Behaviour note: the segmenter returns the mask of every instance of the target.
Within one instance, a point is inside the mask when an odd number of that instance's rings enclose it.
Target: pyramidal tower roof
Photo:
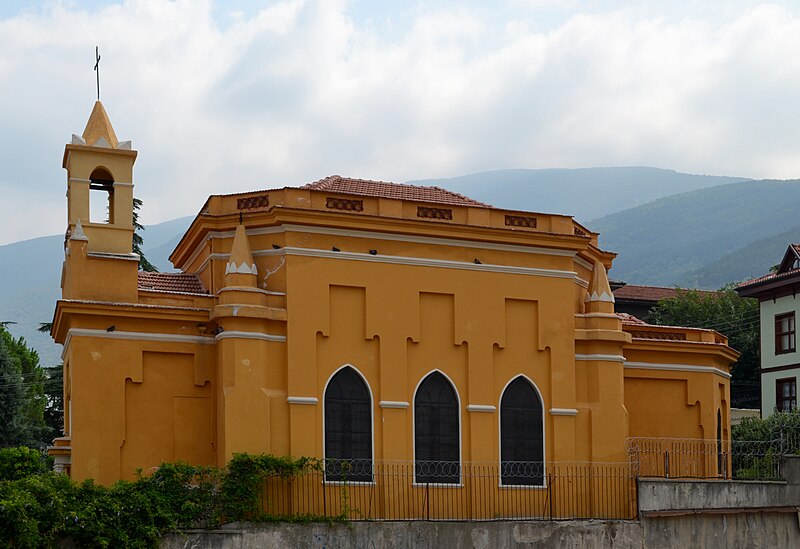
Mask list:
[[[229,261],[226,266],[225,274],[227,286],[251,286],[255,285],[255,276],[258,272],[252,256],[244,224],[237,225],[232,245]]]
[[[118,148],[119,143],[109,118],[101,102],[98,99],[95,103],[83,133],[82,137],[86,144],[90,146],[104,146],[112,148]]]
[[[613,293],[610,287],[605,266],[597,260],[594,264],[591,278],[586,298],[585,299],[586,302],[601,302],[614,303]]]

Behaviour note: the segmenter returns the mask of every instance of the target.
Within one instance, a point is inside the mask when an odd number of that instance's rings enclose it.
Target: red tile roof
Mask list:
[[[622,320],[623,324],[644,325],[649,325],[646,322],[630,314],[621,312],[617,312],[616,315],[618,317]]]
[[[186,273],[162,273],[138,272],[138,290],[159,291],[175,293],[209,294],[196,274]]]
[[[346,178],[338,175],[334,175],[306,185],[300,188],[347,194],[435,203],[457,206],[467,206],[488,208],[493,206],[436,186],[419,186],[380,181]]]
[[[788,278],[794,275],[800,274],[800,268],[798,269],[794,269],[781,273],[772,273],[743,282],[737,285],[738,289],[744,287],[757,284],[775,279],[775,280],[779,280],[784,278]]]
[[[655,302],[664,299],[675,297],[679,289],[675,288],[638,285],[629,284],[617,289],[613,291],[615,299],[622,299],[642,301],[651,301]],[[715,294],[716,292],[704,290],[690,290],[703,294]]]

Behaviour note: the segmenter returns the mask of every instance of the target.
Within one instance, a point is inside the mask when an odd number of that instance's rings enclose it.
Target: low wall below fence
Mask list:
[[[718,512],[727,513],[766,510],[796,512],[800,505],[800,458],[796,456],[785,456],[781,462],[782,477],[786,480],[776,481],[727,481],[672,479],[651,479],[639,478],[638,483],[638,508],[641,516],[650,516]]]
[[[571,549],[625,548],[644,549],[711,547],[800,547],[800,530],[796,513],[760,513],[724,515],[716,514],[644,518],[639,521],[501,521],[491,522],[360,522],[333,525],[309,524],[232,525],[223,530],[194,532],[169,535],[162,540],[160,549],[247,549],[278,548],[345,549],[466,548],[484,549],[525,547]]]
[[[800,547],[800,456],[785,456],[779,465],[784,481],[759,482],[655,479],[638,479],[639,520],[574,520],[552,521],[543,520],[403,521],[358,521],[330,525],[318,523],[231,524],[220,530],[184,532],[163,537],[161,549],[222,549],[279,548],[339,549],[462,548],[528,547],[569,549],[622,548],[646,549],[712,547]]]

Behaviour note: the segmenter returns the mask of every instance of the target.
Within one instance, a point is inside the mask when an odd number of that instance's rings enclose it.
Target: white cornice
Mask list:
[[[121,260],[134,261],[138,263],[140,259],[140,255],[133,253],[120,253],[98,252],[88,252],[88,256],[93,258],[102,259],[116,259]]]
[[[487,264],[478,264],[469,262],[424,258],[399,256],[373,255],[367,253],[347,252],[342,251],[338,252],[326,250],[303,248],[288,247],[283,249],[287,255],[303,256],[336,259],[345,259],[365,262],[394,264],[399,265],[420,266],[504,273],[572,279],[577,275],[574,271],[568,271],[562,270]]]
[[[207,344],[215,344],[216,340],[210,337],[159,333],[117,331],[111,331],[94,329],[72,328],[67,333],[64,343],[62,354],[63,359],[70,344],[72,337],[92,337],[106,339],[118,339],[163,342]]]
[[[240,292],[245,292],[258,293],[266,295],[285,296],[285,292],[281,292],[265,290],[259,288],[249,287],[223,287],[218,290],[216,294],[233,291]]]
[[[625,357],[621,355],[603,354],[579,354],[575,353],[575,361],[606,361],[623,362],[625,361]]]
[[[347,260],[400,265],[419,266],[490,272],[571,279],[575,280],[577,274],[573,271],[502,265],[484,264],[447,260],[414,257],[379,255],[373,255],[364,253],[324,250],[307,248],[288,247],[277,250],[259,250],[252,252],[252,256],[272,256],[287,255],[313,257],[332,259],[343,259]],[[209,259],[226,259],[230,254],[210,254]],[[199,270],[205,268],[205,264]]]
[[[579,257],[575,256],[575,263],[591,271],[593,270],[593,265],[587,261],[584,260]]]
[[[483,405],[471,404],[466,407],[469,412],[492,413],[496,411],[496,407],[493,405]]]
[[[318,398],[314,397],[290,396],[287,399],[287,403],[291,404],[308,405],[316,405],[318,402]]]
[[[550,415],[557,416],[578,416],[578,409],[558,408],[551,408],[549,411]]]
[[[409,403],[404,401],[385,401],[383,400],[379,402],[379,407],[384,408],[405,409],[409,407]]]
[[[715,367],[693,365],[675,364],[656,363],[634,362],[626,362],[624,364],[624,368],[658,370],[691,372],[706,373],[712,373],[730,380],[733,375]]]
[[[575,257],[576,252],[562,249],[486,242],[471,240],[388,233],[372,231],[352,230],[329,227],[315,227],[292,224],[287,224],[279,226],[248,229],[245,234],[252,236],[279,234],[290,232],[360,238],[378,240],[427,244],[512,252],[567,257]],[[207,236],[193,251],[186,263],[191,264],[205,245],[206,239],[221,238],[230,238],[234,237],[234,231],[210,231]]]
[[[224,331],[215,336],[216,340],[221,340],[230,338],[247,339],[253,339],[277,342],[285,342],[287,336],[254,332],[232,331]]]

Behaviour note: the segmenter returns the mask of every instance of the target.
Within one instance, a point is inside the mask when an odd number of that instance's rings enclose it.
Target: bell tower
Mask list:
[[[133,190],[132,175],[137,152],[131,149],[131,141],[119,142],[101,101],[96,101],[82,136],[73,135],[71,143],[66,145],[63,162],[68,178],[68,216],[69,232],[73,231],[79,219],[89,242],[89,250],[94,252],[117,253],[131,253],[133,232]],[[108,202],[106,216],[99,219],[91,219],[90,198],[98,198]]]
[[[65,245],[66,256],[62,281],[62,294],[65,299],[114,299],[131,302],[136,301],[138,255],[132,253],[133,225],[133,167],[138,153],[131,149],[131,141],[119,142],[102,103],[97,100],[81,137],[73,134],[70,144],[66,145],[62,165],[67,171],[67,239]],[[92,199],[101,201],[102,207],[91,208]]]

